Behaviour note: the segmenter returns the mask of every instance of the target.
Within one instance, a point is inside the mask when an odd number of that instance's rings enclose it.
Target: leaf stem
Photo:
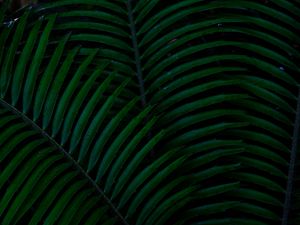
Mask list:
[[[294,128],[292,140],[292,145],[290,161],[289,165],[288,178],[286,190],[286,194],[283,211],[282,221],[282,225],[287,225],[288,223],[289,212],[290,212],[292,196],[294,179],[295,167],[297,155],[297,151],[299,142],[300,128],[300,87],[298,91],[298,96],[296,113],[296,117],[294,125]]]
[[[86,178],[89,182],[97,191],[103,198],[107,204],[111,207],[112,211],[116,214],[117,218],[125,225],[129,225],[125,219],[111,201],[106,195],[102,189],[100,189],[96,182],[91,178],[88,174],[80,165],[77,161],[73,159],[70,155],[60,144],[56,142],[54,138],[52,137],[44,130],[24,114],[1,98],[0,99],[0,103],[2,106],[18,116],[27,124],[31,126],[32,128],[38,132],[45,138],[56,148],[62,152],[67,159],[71,161],[74,167],[82,176]]]
[[[138,46],[136,31],[135,23],[133,18],[132,1],[133,0],[128,0],[127,2],[128,16],[130,29],[132,38],[132,42],[134,53],[136,65],[137,75],[138,80],[142,106],[145,107],[146,105],[146,98],[144,84],[142,69],[141,65],[140,54]]]

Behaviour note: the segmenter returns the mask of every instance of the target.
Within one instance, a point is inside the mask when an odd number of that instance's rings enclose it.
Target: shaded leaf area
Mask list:
[[[24,224],[39,224],[41,220],[53,225],[57,221],[64,223],[80,224],[80,221],[88,221],[96,223],[103,223],[109,220],[114,221],[109,214],[109,209],[107,206],[95,207],[101,204],[101,199],[93,186],[89,184],[88,180],[77,171],[71,161],[66,160],[65,155],[58,151],[55,146],[50,144],[48,138],[42,136],[38,129],[34,129],[15,114],[1,106],[0,112],[1,114],[1,137],[7,140],[1,139],[1,181],[0,188],[3,195],[1,198],[1,220],[3,224],[15,223]]]
[[[299,181],[293,182],[292,172],[299,163],[293,164],[296,148],[291,147],[297,143],[297,115],[299,60],[299,28],[300,2],[277,0],[270,1],[224,0],[205,1],[193,0],[176,1],[62,0],[26,7],[11,15],[5,14],[5,5],[1,9],[0,60],[0,142],[0,191],[5,194],[0,199],[0,221],[6,224],[28,223],[71,224],[213,224],[297,224]]]

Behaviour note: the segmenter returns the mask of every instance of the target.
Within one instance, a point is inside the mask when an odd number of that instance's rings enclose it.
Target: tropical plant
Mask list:
[[[1,4],[0,19],[0,224],[40,224],[167,225],[209,225],[224,224],[233,225],[300,224],[300,184],[299,163],[297,159],[300,117],[300,98],[299,91],[300,0],[286,0],[193,0],[171,1],[147,0],[62,0],[58,1],[45,1],[11,12],[8,0]]]

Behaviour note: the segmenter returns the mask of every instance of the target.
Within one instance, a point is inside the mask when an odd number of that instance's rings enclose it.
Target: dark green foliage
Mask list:
[[[16,12],[9,12],[7,2],[1,5],[0,18],[0,224],[72,224],[201,225],[265,225],[269,224],[296,225],[300,223],[299,207],[299,147],[300,103],[299,91],[300,1],[274,0],[264,1],[254,0],[185,0],[181,1],[137,0],[60,0],[41,3],[25,7]]]

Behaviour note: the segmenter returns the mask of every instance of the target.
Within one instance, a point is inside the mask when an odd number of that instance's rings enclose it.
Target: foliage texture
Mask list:
[[[0,17],[0,224],[40,224],[167,225],[266,225],[270,224],[295,225],[300,224],[300,166],[297,160],[300,117],[299,77],[300,13],[300,0],[184,0],[178,1],[138,0],[61,0],[57,1],[44,1],[13,12],[9,10],[9,0],[1,4]]]

